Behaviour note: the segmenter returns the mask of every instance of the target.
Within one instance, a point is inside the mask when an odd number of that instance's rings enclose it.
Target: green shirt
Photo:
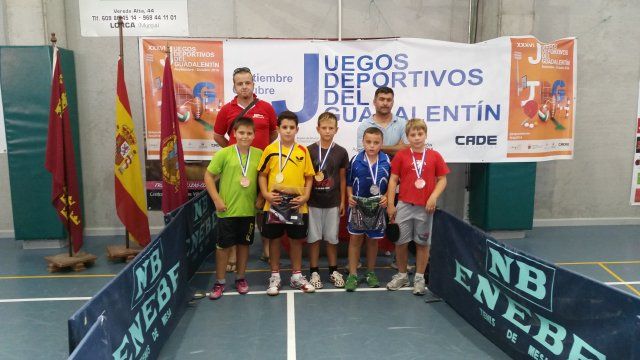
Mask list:
[[[218,212],[217,216],[222,218],[231,217],[246,217],[255,216],[256,211],[255,206],[257,195],[258,184],[257,183],[258,165],[263,151],[250,146],[250,157],[247,169],[246,176],[250,181],[250,185],[246,188],[241,186],[240,181],[242,177],[242,168],[239,161],[235,145],[231,145],[216,152],[206,170],[215,175],[220,175],[220,179],[217,187],[219,193],[227,208],[226,212]],[[241,155],[243,165],[246,164],[247,156]]]

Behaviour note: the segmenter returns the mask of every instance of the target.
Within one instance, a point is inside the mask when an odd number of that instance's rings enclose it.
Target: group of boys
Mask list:
[[[237,260],[235,288],[241,295],[250,291],[245,275],[249,249],[254,240],[256,207],[264,212],[259,220],[262,237],[269,239],[269,258],[271,273],[267,290],[268,295],[277,296],[281,288],[280,259],[281,238],[286,234],[290,241],[289,253],[292,269],[290,287],[310,293],[323,287],[319,266],[320,241],[325,240],[329,269],[329,280],[336,287],[355,292],[359,282],[357,273],[362,245],[366,238],[366,273],[364,280],[369,287],[379,287],[380,283],[374,271],[379,242],[385,235],[386,217],[367,228],[354,220],[363,201],[387,215],[389,223],[397,223],[400,235],[395,245],[398,271],[387,284],[387,290],[397,290],[410,284],[407,270],[408,244],[413,241],[416,245],[416,271],[413,281],[413,293],[420,296],[426,292],[424,272],[428,261],[432,218],[438,198],[446,187],[446,174],[450,171],[439,152],[426,148],[427,129],[424,120],[414,119],[405,122],[405,135],[409,146],[397,151],[392,159],[382,149],[384,134],[377,126],[366,127],[362,134],[362,150],[349,161],[347,150],[333,141],[338,129],[338,120],[332,112],[321,113],[317,122],[319,141],[307,147],[297,143],[298,119],[296,113],[284,111],[277,116],[278,139],[266,146],[263,151],[251,145],[256,135],[254,120],[248,117],[235,118],[230,130],[236,143],[224,148],[214,154],[205,174],[205,183],[216,208],[218,219],[218,240],[216,246],[216,280],[210,295],[211,300],[219,299],[226,289],[225,272],[230,247],[237,246]],[[348,274],[346,280],[338,270],[337,251],[340,217],[347,213],[349,221]],[[309,245],[310,279],[302,275],[302,251],[305,240]]]

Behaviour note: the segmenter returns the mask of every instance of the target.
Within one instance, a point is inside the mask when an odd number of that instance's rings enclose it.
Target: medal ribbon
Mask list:
[[[318,171],[322,171],[323,169],[329,154],[334,144],[334,142],[332,141],[325,155],[324,160],[322,157],[322,148],[320,144],[320,142],[318,142],[318,159],[319,157],[318,165],[319,163]]]
[[[413,156],[413,150],[412,153],[412,158],[415,170],[417,176],[417,180],[421,178],[422,171],[424,167],[424,163],[426,155],[426,149],[424,149],[422,154],[422,158],[420,162],[420,166],[419,168],[416,162],[415,156]]]
[[[290,149],[288,154],[285,160],[285,164],[286,165],[282,166],[281,158],[282,154],[282,146],[280,142],[279,143],[279,155],[278,159],[279,163],[279,173],[283,173],[282,172],[286,166],[289,159],[296,145],[294,141],[294,143]]]
[[[367,155],[365,153],[364,155],[367,161],[370,173],[372,178],[373,184],[377,186],[378,164],[379,160],[379,155],[376,159],[375,166],[376,164],[376,171],[374,176],[373,168],[372,164],[371,164]]]
[[[235,145],[236,154],[237,154],[241,168],[242,176],[245,177],[246,177],[247,172],[251,154],[250,147],[247,156],[246,162],[244,165],[242,162],[241,155],[237,145]]]

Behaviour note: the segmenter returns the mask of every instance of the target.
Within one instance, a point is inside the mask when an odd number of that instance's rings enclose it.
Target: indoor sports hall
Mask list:
[[[640,1],[378,0],[215,0],[110,0],[0,0],[0,319],[0,359],[572,359],[640,359],[640,56]],[[295,240],[283,237],[279,263],[263,246],[261,230],[289,226],[305,214],[307,203],[322,185],[336,190],[347,213],[340,217],[336,272],[349,281],[349,246],[356,223],[354,209],[369,214],[358,198],[381,196],[373,203],[377,221],[365,223],[385,235],[377,244],[374,269],[367,269],[366,244],[359,255],[355,289],[332,284],[330,259],[322,241],[318,269],[324,286],[306,294],[304,282],[312,277],[311,244],[303,244],[301,274],[297,271]],[[427,215],[431,225],[410,245],[407,275],[397,269],[406,227],[395,227],[393,208],[419,192],[419,209],[407,217]],[[228,222],[226,205],[237,206],[222,198],[251,204],[246,225],[253,237],[243,278],[233,274],[242,262],[233,256],[225,264],[215,259],[222,253],[243,257],[239,222]],[[291,213],[280,212],[278,191],[292,180],[286,164],[302,164],[307,153],[312,172],[299,170],[303,184],[289,197]],[[345,149],[347,195],[340,194],[341,179],[324,166],[335,143]],[[294,136],[282,129],[278,116],[292,112],[295,116]],[[430,240],[428,268],[420,270],[419,260],[422,238]],[[427,125],[417,147],[414,130],[404,125],[413,118]],[[329,138],[319,118],[325,112],[335,114],[335,126]],[[369,123],[380,129],[379,145],[367,145]],[[387,287],[398,276],[408,276],[407,285],[391,292]],[[213,163],[227,153],[235,167],[217,169]],[[407,152],[411,177],[396,168]],[[365,165],[362,179],[353,174],[359,155]],[[240,293],[233,279],[246,279],[249,293]],[[389,154],[389,174],[381,175],[383,153]],[[245,126],[256,132],[253,142],[237,130]],[[384,190],[398,179],[400,187],[393,197]],[[220,263],[226,271],[226,287],[220,290]],[[273,294],[274,265],[282,282]],[[441,155],[445,171],[426,156]],[[434,181],[420,179],[432,166]],[[268,205],[253,206],[259,192]],[[371,285],[369,270],[376,274],[380,284]],[[289,135],[294,141],[287,155],[284,148]],[[424,278],[427,288],[420,292],[416,281]],[[372,164],[372,146],[382,148]],[[238,241],[231,252],[224,240]],[[250,156],[259,147],[261,159]],[[305,280],[290,286],[290,278]]]

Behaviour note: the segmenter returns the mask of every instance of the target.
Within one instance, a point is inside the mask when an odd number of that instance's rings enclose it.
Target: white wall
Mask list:
[[[578,1],[527,0],[523,1],[481,1],[478,41],[505,35],[533,34],[544,41],[570,36],[578,36],[578,91],[576,137],[576,155],[574,160],[538,163],[535,214],[536,223],[543,224],[567,218],[597,219],[614,218],[613,222],[640,222],[640,209],[628,206],[635,121],[640,63],[640,1]],[[78,0],[47,1],[41,7],[11,24],[29,22],[35,27],[28,42],[38,38],[43,45],[46,31],[61,33],[67,47],[75,52],[78,87],[85,208],[87,229],[93,233],[122,228],[114,212],[112,160],[113,156],[115,70],[118,47],[118,38],[84,38],[80,36]],[[190,0],[188,4],[190,36],[198,37],[336,38],[338,34],[338,0]],[[469,2],[465,0],[343,0],[343,38],[398,37],[418,37],[467,43]],[[125,38],[125,62],[129,94],[138,137],[142,140],[142,106],[137,38]],[[449,185],[442,202],[444,208],[462,216],[464,189],[464,165],[454,163]],[[8,190],[0,192],[0,234],[12,230]],[[0,189],[8,189],[6,155],[0,155]],[[5,34],[7,44],[16,44],[15,28],[0,32],[0,44]],[[152,212],[151,226],[162,226],[160,212]],[[0,10],[17,2],[25,4],[24,0],[0,0]],[[44,14],[47,20],[37,24]]]

